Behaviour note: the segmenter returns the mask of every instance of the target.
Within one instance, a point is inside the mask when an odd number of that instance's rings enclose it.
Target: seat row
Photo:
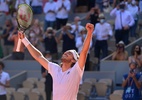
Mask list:
[[[100,99],[105,100],[105,99],[107,100],[112,91],[113,83],[112,79],[100,79],[98,80],[94,78],[86,78],[83,82],[83,84],[81,84],[79,90],[77,98],[79,98],[76,100],[83,100],[90,99],[88,100],[95,99]]]

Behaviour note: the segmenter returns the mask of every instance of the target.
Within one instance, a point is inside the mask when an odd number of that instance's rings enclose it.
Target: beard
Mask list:
[[[72,60],[65,59],[67,58],[63,56],[62,55],[61,62],[63,62],[67,63],[71,61]]]

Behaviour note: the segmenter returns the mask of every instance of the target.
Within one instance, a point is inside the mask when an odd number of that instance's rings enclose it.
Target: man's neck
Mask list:
[[[62,72],[66,71],[72,67],[69,66],[72,66],[68,63],[62,63]]]

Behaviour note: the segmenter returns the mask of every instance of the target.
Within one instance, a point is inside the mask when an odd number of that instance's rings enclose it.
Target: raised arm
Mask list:
[[[87,23],[86,26],[87,31],[87,35],[84,42],[83,47],[80,53],[80,56],[78,62],[81,69],[83,70],[86,60],[88,52],[92,38],[92,36],[94,29],[94,25],[89,23]]]
[[[44,57],[40,51],[33,46],[25,36],[26,35],[20,32],[18,32],[18,36],[22,41],[22,42],[28,50],[34,59],[40,63],[47,71],[48,69],[48,63],[49,61]]]

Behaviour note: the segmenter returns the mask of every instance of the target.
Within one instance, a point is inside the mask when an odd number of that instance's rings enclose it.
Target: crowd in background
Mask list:
[[[93,0],[50,0],[47,1],[43,0],[15,0],[15,2],[10,0],[1,0],[0,7],[0,14],[4,14],[7,16],[11,16],[11,19],[6,19],[5,24],[2,28],[2,33],[0,37],[4,41],[3,48],[1,46],[1,50],[0,57],[2,58],[12,53],[12,60],[23,60],[25,55],[25,50],[24,45],[21,45],[20,52],[17,52],[16,50],[18,38],[17,34],[18,30],[18,25],[16,19],[16,12],[19,4],[26,3],[31,6],[33,11],[34,15],[39,14],[44,14],[44,21],[42,25],[39,19],[33,19],[33,23],[31,27],[26,31],[26,34],[32,44],[42,52],[50,51],[51,55],[54,60],[58,60],[59,57],[58,46],[62,41],[62,52],[65,52],[66,50],[73,49],[77,50],[79,54],[80,53],[86,33],[86,30],[81,22],[81,18],[78,16],[74,17],[73,23],[69,23],[69,17],[70,12],[75,13],[77,8],[80,6],[86,6],[88,12],[84,20],[88,20],[94,25],[95,29],[93,33],[93,37],[88,54],[86,65],[89,66],[90,62],[90,53],[93,48],[94,50],[94,55],[98,60],[99,64],[99,60],[105,57],[109,54],[108,49],[108,45],[107,41],[113,37],[115,38],[116,50],[113,54],[112,60],[128,60],[128,54],[125,50],[125,46],[132,42],[131,40],[136,40],[138,37],[138,33],[136,33],[138,26],[139,18],[139,14],[142,13],[141,4],[142,1],[134,0],[125,0],[115,1],[117,0],[111,1],[101,0],[97,1]],[[114,26],[111,25],[107,20],[105,13],[109,13],[109,16],[114,18]],[[88,66],[85,70],[89,70]],[[61,34],[57,35],[57,32]]]
[[[62,42],[61,49],[62,47],[62,53],[66,51],[71,49],[75,49],[80,54],[83,44],[84,40],[87,34],[87,32],[85,28],[82,23],[81,17],[77,16],[74,17],[73,23],[69,23],[70,12],[75,13],[77,8],[81,6],[84,9],[86,9],[87,13],[84,20],[89,20],[93,24],[95,28],[93,34],[92,42],[90,44],[90,49],[88,52],[87,58],[85,66],[85,71],[90,70],[90,62],[91,50],[94,49],[93,55],[97,58],[99,63],[100,59],[104,58],[109,55],[108,45],[108,41],[114,36],[116,46],[116,50],[112,52],[112,60],[123,61],[123,60],[128,61],[131,71],[128,75],[124,75],[123,84],[125,91],[128,91],[129,87],[126,85],[128,81],[134,80],[131,84],[136,91],[135,93],[137,93],[140,87],[139,83],[140,81],[140,76],[136,74],[136,78],[133,74],[135,68],[136,73],[142,72],[142,62],[141,45],[135,44],[131,49],[131,56],[129,56],[127,51],[125,50],[125,46],[138,38],[139,38],[137,31],[136,31],[138,27],[138,23],[140,19],[139,15],[142,13],[142,0],[101,0],[47,0],[49,1],[43,0],[14,0],[0,0],[0,15],[11,16],[11,19],[6,19],[5,23],[2,28],[2,32],[0,38],[4,41],[3,46],[4,47],[0,46],[0,58],[5,57],[12,53],[12,60],[24,60],[25,54],[25,48],[23,43],[20,48],[20,52],[17,52],[16,50],[18,39],[17,33],[18,31],[18,25],[16,19],[16,12],[19,4],[26,3],[31,6],[33,11],[34,15],[39,14],[44,14],[44,21],[42,25],[39,19],[33,19],[32,25],[26,32],[27,37],[34,46],[47,56],[47,59],[50,61],[58,60],[59,58],[58,46]],[[112,26],[107,20],[105,13],[109,13],[109,16],[114,18],[114,25]],[[43,77],[48,77],[45,75],[46,71],[42,68],[42,73]],[[123,98],[127,98],[127,94],[123,94]],[[87,9],[83,7],[86,5]],[[50,53],[50,56],[46,55]],[[58,36],[57,32],[60,33]],[[51,91],[53,89],[48,89]],[[100,70],[98,66],[98,70]]]

